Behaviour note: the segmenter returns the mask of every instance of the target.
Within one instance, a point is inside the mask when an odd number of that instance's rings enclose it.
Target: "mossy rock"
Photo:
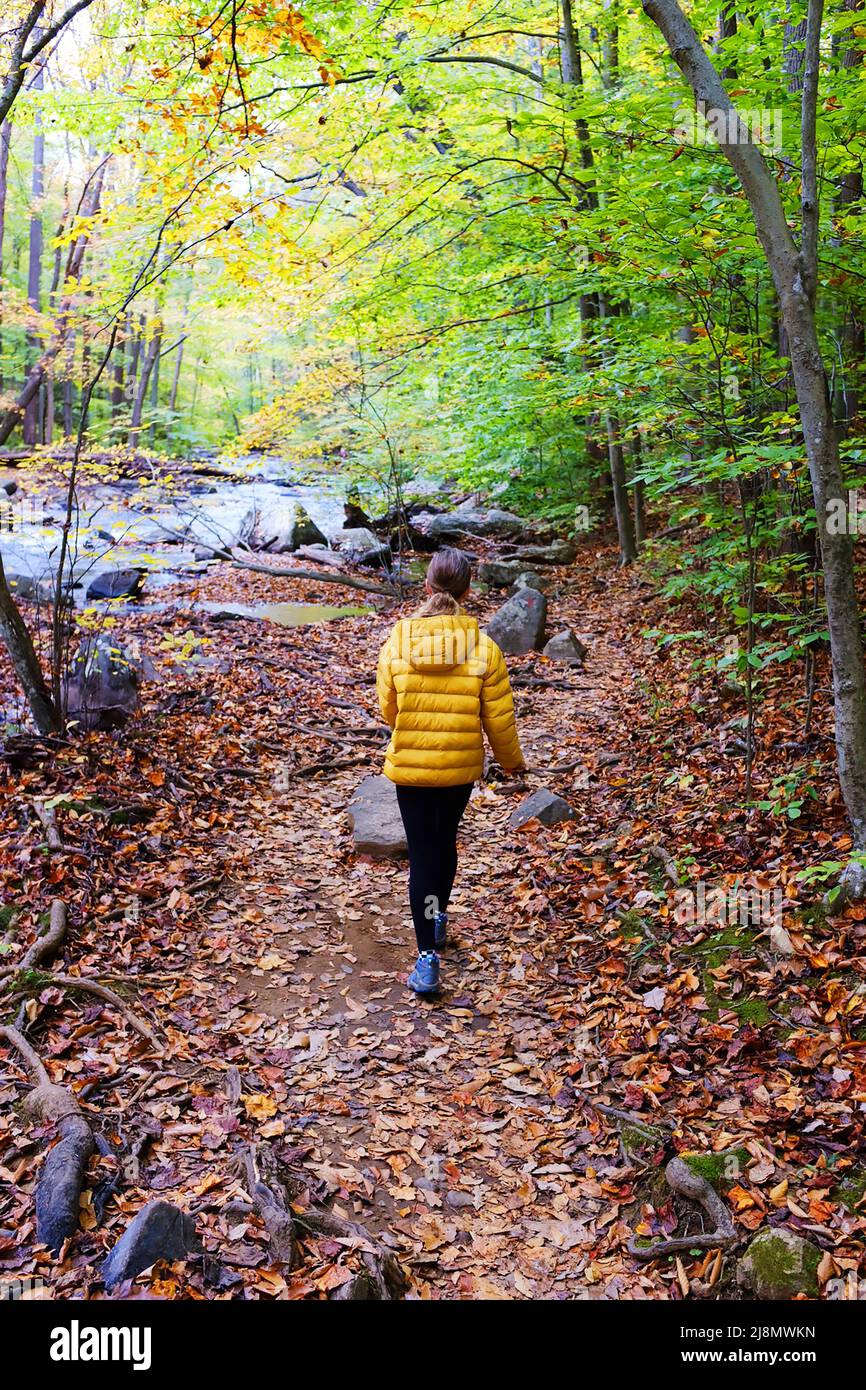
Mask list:
[[[767,1300],[788,1300],[802,1294],[812,1297],[818,1297],[817,1271],[822,1258],[822,1250],[792,1231],[781,1227],[765,1229],[755,1236],[737,1266],[737,1282],[748,1288],[757,1298]]]
[[[745,1148],[740,1147],[715,1153],[683,1153],[678,1155],[694,1173],[704,1178],[716,1191],[723,1191],[740,1182],[750,1159],[750,1155]]]

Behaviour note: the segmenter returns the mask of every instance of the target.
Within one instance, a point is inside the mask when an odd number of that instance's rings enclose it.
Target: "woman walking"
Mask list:
[[[411,618],[398,622],[381,650],[376,676],[381,713],[393,731],[386,755],[384,774],[394,782],[409,850],[409,896],[419,955],[407,985],[418,994],[433,994],[439,989],[439,953],[447,943],[447,908],[457,868],[456,832],[483,764],[483,730],[499,763],[507,772],[523,768],[524,762],[517,734],[509,678],[501,650],[460,607],[470,588],[470,565],[465,554],[448,547],[435,553],[426,574],[427,601]]]

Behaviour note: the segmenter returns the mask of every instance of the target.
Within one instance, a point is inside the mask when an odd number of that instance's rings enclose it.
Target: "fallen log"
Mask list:
[[[219,558],[228,560],[237,567],[271,576],[292,579],[301,579],[353,588],[367,592],[383,595],[393,599],[396,595],[395,587],[385,586],[342,573],[333,574],[305,569],[287,569],[245,560],[232,553],[215,550],[214,554]]]
[[[49,1151],[40,1170],[36,1191],[37,1238],[56,1255],[78,1227],[80,1196],[88,1163],[95,1150],[93,1133],[74,1096],[65,1087],[52,1083],[39,1056],[16,1028],[0,1025],[0,1037],[20,1054],[34,1086],[24,1101],[28,1114],[41,1123],[55,1125],[59,1140]]]
[[[344,570],[347,563],[345,558],[335,551],[328,551],[305,545],[301,545],[292,553],[302,558],[324,566],[338,570]]]

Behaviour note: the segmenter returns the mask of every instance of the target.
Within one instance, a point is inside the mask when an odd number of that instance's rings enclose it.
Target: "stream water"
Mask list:
[[[88,581],[101,571],[140,566],[147,570],[146,588],[150,591],[174,580],[178,573],[196,569],[195,548],[236,545],[244,519],[255,506],[265,515],[299,502],[329,539],[342,529],[346,483],[336,475],[312,481],[301,478],[288,459],[255,457],[232,460],[200,460],[199,468],[215,467],[231,476],[211,476],[190,471],[175,476],[171,482],[85,481],[78,492],[78,520],[72,551],[75,603],[84,605]],[[65,501],[59,477],[56,485],[38,481],[32,474],[0,464],[0,485],[13,481],[18,487],[0,509],[0,549],[7,574],[48,584],[56,571]],[[288,621],[288,615],[268,615],[276,621]]]

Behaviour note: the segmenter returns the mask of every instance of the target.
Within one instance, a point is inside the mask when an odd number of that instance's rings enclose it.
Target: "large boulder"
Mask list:
[[[106,634],[101,634],[94,639],[85,638],[71,662],[65,686],[66,706],[70,718],[86,729],[110,729],[120,727],[135,713],[139,702],[139,666],[136,660]]]
[[[100,1269],[103,1282],[108,1289],[134,1279],[159,1260],[180,1260],[201,1252],[202,1247],[197,1235],[194,1219],[169,1202],[157,1199],[140,1210],[130,1225],[102,1262]]]
[[[241,524],[241,538],[254,550],[266,551],[275,554],[293,552],[303,545],[328,544],[325,536],[300,503],[294,502],[287,505],[276,507],[264,513],[258,505],[249,511]]]
[[[55,580],[49,575],[38,578],[29,574],[21,574],[7,571],[6,577],[9,589],[15,599],[21,601],[44,603],[53,603],[55,592]]]
[[[400,813],[394,784],[382,774],[363,778],[347,806],[347,816],[353,833],[356,852],[379,858],[396,858],[404,856],[407,851],[405,833]]]
[[[517,534],[524,530],[525,522],[516,515],[500,509],[481,510],[466,507],[435,515],[420,514],[414,519],[431,538],[444,540],[464,534],[483,536],[504,536]]]
[[[543,649],[543,655],[552,660],[571,666],[581,665],[585,659],[587,653],[586,648],[570,628],[566,628],[550,638]]]
[[[543,646],[546,618],[547,600],[541,592],[532,588],[525,588],[520,590],[496,612],[487,625],[486,631],[505,654],[520,655]]]
[[[512,828],[519,829],[534,819],[548,826],[575,819],[577,814],[573,807],[561,797],[546,789],[541,789],[524,798],[512,814],[509,821]]]
[[[758,1299],[775,1300],[789,1300],[802,1293],[815,1298],[818,1293],[817,1271],[822,1258],[822,1250],[798,1234],[783,1227],[763,1229],[754,1237],[737,1265],[737,1282],[749,1289]]]
[[[370,527],[346,527],[334,535],[334,546],[341,553],[354,559],[380,546],[379,538]]]
[[[522,570],[518,575],[513,587],[513,591],[516,592],[523,588],[533,588],[543,591],[548,587],[548,581],[544,580],[535,572],[531,570]]]
[[[577,547],[571,540],[554,541],[547,545],[527,545],[509,550],[505,558],[519,561],[523,568],[538,564],[548,565],[571,564],[576,557]]]
[[[130,568],[99,573],[87,587],[87,599],[117,599],[138,597],[142,590],[147,571],[140,568]]]

